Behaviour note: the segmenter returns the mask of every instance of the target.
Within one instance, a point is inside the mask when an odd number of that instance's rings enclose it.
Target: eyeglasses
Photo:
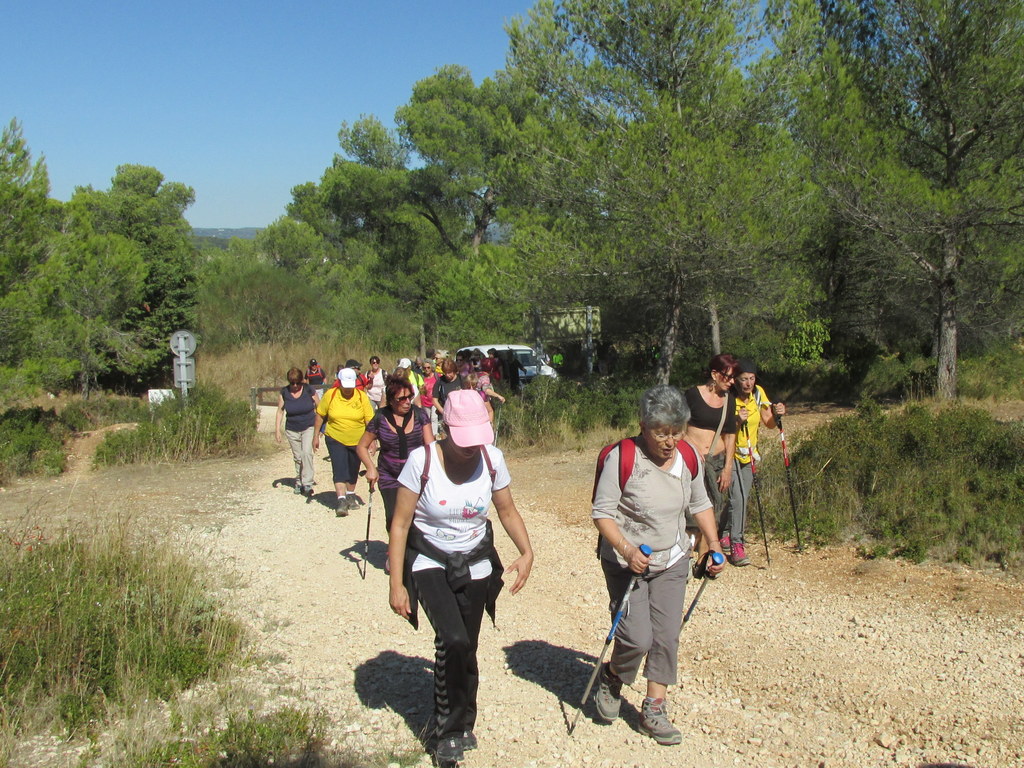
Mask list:
[[[735,375],[728,373],[724,373],[719,371],[715,371],[719,376],[726,380],[735,380]]]
[[[395,399],[396,402],[405,402],[409,401],[413,399],[413,395],[407,395],[403,396],[397,397]]]
[[[649,434],[655,439],[660,442],[664,442],[669,441],[674,442],[678,442],[684,438],[685,431],[681,430],[673,432],[651,431]]]

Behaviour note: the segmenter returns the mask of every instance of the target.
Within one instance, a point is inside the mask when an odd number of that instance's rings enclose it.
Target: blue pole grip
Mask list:
[[[642,544],[639,548],[641,553],[648,557],[652,554],[653,550],[646,544]]]
[[[714,550],[711,554],[711,559],[714,565],[722,565],[725,563],[725,559],[724,555]]]

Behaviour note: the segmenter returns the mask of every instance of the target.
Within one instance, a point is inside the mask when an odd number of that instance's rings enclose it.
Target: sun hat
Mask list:
[[[361,368],[361,363],[354,359],[350,359],[346,361],[345,367],[350,368],[357,369]]]
[[[756,364],[752,361],[748,359],[739,360],[736,372],[737,376],[744,373],[756,374],[758,373]]]
[[[342,388],[355,388],[357,381],[357,376],[355,370],[348,368],[344,368],[339,371],[338,379]]]
[[[447,433],[455,445],[462,447],[478,446],[493,443],[494,433],[483,401],[477,392],[472,390],[457,390],[448,394],[444,408],[443,419]]]
[[[398,367],[409,369],[413,366],[409,358],[402,358],[398,363]]]

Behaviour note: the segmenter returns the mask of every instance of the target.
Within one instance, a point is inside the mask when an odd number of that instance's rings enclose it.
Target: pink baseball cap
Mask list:
[[[455,445],[462,447],[478,446],[493,443],[494,433],[484,403],[478,392],[474,390],[457,390],[448,394],[444,408],[443,419],[447,433]]]

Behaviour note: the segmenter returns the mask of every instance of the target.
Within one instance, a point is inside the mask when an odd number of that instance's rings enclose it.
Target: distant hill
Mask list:
[[[223,239],[227,240],[231,238],[236,237],[243,239],[253,239],[264,228],[250,227],[245,228],[193,228],[193,235],[198,238],[210,238]]]

